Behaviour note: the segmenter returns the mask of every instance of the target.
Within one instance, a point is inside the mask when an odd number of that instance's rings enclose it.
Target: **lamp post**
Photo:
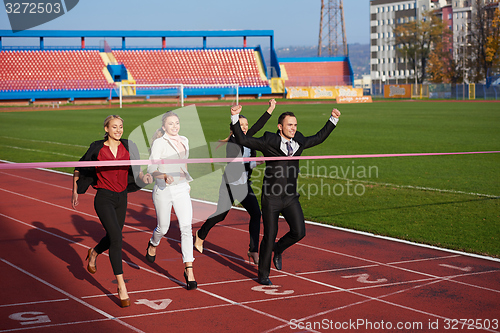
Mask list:
[[[468,43],[467,42],[467,41],[468,21],[467,23],[467,21],[462,25],[463,33],[464,31],[463,38],[463,44],[458,46],[463,46],[463,100],[465,100],[465,84],[467,72],[466,67],[466,47],[472,45]]]
[[[418,84],[417,79],[418,74],[417,73],[417,50],[415,47],[415,85],[417,85]]]
[[[463,100],[465,100],[465,75],[466,71],[465,68],[466,60],[465,58],[466,54],[466,49],[465,47],[466,43],[464,43],[463,46]]]
[[[466,60],[466,48],[467,46],[471,46],[471,44],[469,43],[464,42],[463,44],[459,44],[459,46],[463,46],[463,100],[465,100],[465,87],[467,75]]]
[[[408,77],[407,62],[407,49],[405,49],[405,81],[407,82],[405,82],[407,85],[408,81]]]

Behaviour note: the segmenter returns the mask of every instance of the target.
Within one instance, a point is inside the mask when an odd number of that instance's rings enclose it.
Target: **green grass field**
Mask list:
[[[500,257],[500,154],[478,154],[472,155],[400,157],[317,160],[302,161],[299,182],[302,206],[308,220],[464,251]],[[379,102],[371,104],[335,105],[343,113],[338,126],[324,144],[305,151],[309,155],[382,154],[406,153],[486,151],[500,150],[500,103],[420,102]],[[0,112],[0,159],[19,162],[64,161],[77,160],[86,150],[90,142],[102,138],[102,122],[107,115],[118,112],[125,120],[125,137],[136,127],[168,110],[163,108],[128,107],[123,109],[105,109],[22,112]],[[284,111],[292,111],[297,115],[299,131],[311,136],[324,125],[333,106],[326,104],[278,104],[275,113],[264,130],[275,131],[278,115]],[[214,142],[228,135],[229,107],[213,107],[200,105],[197,109],[207,143]],[[220,180],[218,172],[196,180],[192,184],[192,197],[215,200]],[[266,105],[246,105],[242,110],[252,124],[266,109]],[[260,193],[263,166],[259,166],[253,176],[255,192]],[[190,168],[195,175],[206,174],[208,165],[203,166],[190,164]]]

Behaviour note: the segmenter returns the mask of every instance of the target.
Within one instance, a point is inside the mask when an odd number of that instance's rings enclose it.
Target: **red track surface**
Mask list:
[[[246,262],[248,238],[247,214],[239,210],[232,210],[226,220],[210,232],[203,255],[195,251],[195,274],[199,288],[195,291],[186,291],[184,283],[177,223],[174,216],[170,231],[160,245],[156,263],[151,265],[144,258],[147,243],[156,222],[150,193],[143,191],[129,195],[129,207],[124,234],[124,274],[133,306],[123,309],[119,307],[114,278],[108,258],[105,254],[97,259],[98,272],[93,276],[86,271],[85,253],[103,236],[103,229],[93,209],[93,194],[81,195],[77,212],[70,207],[71,178],[65,175],[39,170],[8,170],[0,172],[0,332],[36,331],[41,332],[222,332],[346,331],[377,332],[463,332],[487,326],[490,332],[500,332],[500,262],[353,233],[315,225],[307,225],[307,236],[283,254],[283,271],[272,270],[270,278],[275,285],[271,287],[256,284],[256,266]],[[194,201],[195,221],[194,231],[199,228],[200,219],[214,211],[215,206]],[[288,230],[285,222],[280,222],[279,237]]]

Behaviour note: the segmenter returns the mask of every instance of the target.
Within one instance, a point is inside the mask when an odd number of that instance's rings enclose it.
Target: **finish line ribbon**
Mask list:
[[[412,153],[390,154],[373,154],[351,155],[332,155],[310,156],[292,156],[288,157],[284,156],[276,157],[261,157],[215,158],[172,159],[152,160],[129,160],[107,161],[79,161],[45,162],[21,163],[0,163],[0,170],[7,169],[51,168],[80,167],[115,166],[163,164],[204,163],[223,163],[238,162],[261,161],[292,160],[332,159],[346,159],[369,158],[392,157],[432,156],[453,155],[480,154],[500,153],[500,151],[483,151],[481,152],[459,152],[437,153]]]

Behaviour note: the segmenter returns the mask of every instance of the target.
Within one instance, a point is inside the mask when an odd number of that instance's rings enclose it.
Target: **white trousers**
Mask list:
[[[181,235],[181,247],[183,262],[194,262],[193,249],[192,222],[193,213],[191,200],[189,192],[190,187],[187,181],[179,184],[162,187],[155,185],[152,194],[157,217],[157,226],[154,231],[150,241],[153,246],[158,246],[163,236],[168,232],[170,225],[172,207],[173,207],[179,223],[179,227]]]

